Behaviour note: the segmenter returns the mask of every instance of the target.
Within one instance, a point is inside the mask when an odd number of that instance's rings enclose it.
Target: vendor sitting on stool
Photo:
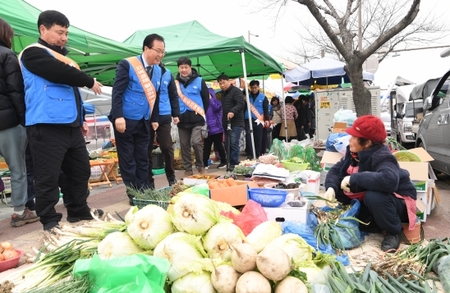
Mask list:
[[[362,231],[366,226],[380,230],[385,230],[386,234],[381,244],[381,250],[392,252],[398,249],[401,241],[402,222],[409,223],[409,229],[413,231],[416,220],[416,190],[412,182],[408,171],[400,168],[396,158],[385,144],[386,133],[384,124],[377,116],[367,115],[358,118],[346,132],[351,135],[345,156],[330,169],[326,177],[325,186],[326,190],[325,197],[332,202],[327,201],[327,205],[333,208],[339,203],[349,204],[352,199],[358,199],[362,204],[357,218],[364,222],[370,222],[370,226],[359,225]]]

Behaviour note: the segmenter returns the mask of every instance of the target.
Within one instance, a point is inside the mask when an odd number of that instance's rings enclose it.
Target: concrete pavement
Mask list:
[[[31,223],[21,227],[10,227],[10,215],[13,213],[13,209],[0,202],[0,241],[10,241],[16,247],[29,252],[32,246],[37,246],[42,232],[42,224],[39,222]],[[450,215],[450,176],[438,175],[439,180],[436,183],[440,195],[441,201],[431,213],[423,224],[426,239],[449,237]],[[117,213],[123,216],[130,208],[123,183],[117,184],[113,183],[112,187],[104,186],[97,186],[93,187],[88,202],[91,207],[100,208],[114,215]],[[165,174],[155,176],[155,182],[156,188],[161,188],[168,185]],[[63,222],[60,224],[65,224],[67,214],[61,200],[57,206],[57,210],[63,213]],[[217,169],[214,164],[207,172],[211,174],[224,174],[226,171]],[[184,171],[176,171],[176,178],[179,180],[184,176]]]

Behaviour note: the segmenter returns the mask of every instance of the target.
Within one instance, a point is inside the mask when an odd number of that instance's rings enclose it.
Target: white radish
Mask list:
[[[299,279],[291,276],[287,276],[287,277],[277,284],[275,289],[275,293],[308,293],[308,290],[305,284]]]
[[[243,243],[239,244],[233,244],[233,250],[231,256],[231,260],[233,268],[240,273],[244,273],[248,271],[254,270],[256,267],[256,263],[257,253],[255,249],[251,245],[247,243]]]
[[[235,291],[237,281],[241,274],[240,274],[230,265],[223,264],[219,266],[214,269],[211,275],[211,281],[214,288],[220,293],[234,293]]]
[[[269,282],[263,275],[258,272],[254,271],[249,271],[240,276],[237,282],[236,287],[236,293],[271,293],[271,286]]]
[[[274,246],[267,246],[258,254],[256,262],[258,270],[260,271],[263,276],[270,280],[279,281],[283,279],[288,275],[291,270],[291,263],[290,258],[286,252],[282,249]]]

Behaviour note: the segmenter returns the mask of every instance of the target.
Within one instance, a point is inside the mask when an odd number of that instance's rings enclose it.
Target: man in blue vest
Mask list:
[[[246,153],[248,159],[257,158],[262,155],[264,150],[262,149],[263,143],[263,128],[269,126],[268,100],[263,93],[260,92],[259,81],[255,80],[250,81],[250,89],[249,98],[250,102],[253,107],[247,104],[244,114],[245,120],[246,142]],[[249,106],[250,109],[254,140],[255,150],[256,154],[253,153],[252,143],[250,130],[249,111]]]
[[[113,122],[120,172],[124,183],[127,188],[127,195],[130,200],[130,204],[133,204],[132,196],[133,190],[154,189],[154,185],[148,178],[149,170],[148,149],[151,131],[156,131],[158,127],[158,111],[151,112],[154,105],[158,105],[156,94],[161,82],[161,69],[158,65],[165,54],[165,45],[163,37],[156,34],[150,34],[143,40],[143,54],[121,60],[117,67],[112,93],[112,107],[109,118]]]
[[[155,135],[163,156],[164,158],[164,167],[169,186],[174,185],[177,181],[175,176],[174,159],[174,148],[171,134],[172,122],[177,125],[179,121],[180,111],[178,96],[177,91],[172,73],[161,65],[162,73],[161,83],[158,97],[159,101],[158,106],[159,126],[156,131],[151,131],[150,135],[149,152],[149,179],[150,183],[154,183],[152,168],[152,154],[154,147],[154,143]]]
[[[190,59],[186,57],[181,57],[177,62],[179,71],[176,78],[176,82],[177,86],[180,106],[180,121],[177,126],[179,134],[182,162],[185,169],[185,175],[189,176],[193,174],[192,170],[191,147],[194,149],[195,158],[195,162],[197,169],[200,174],[205,174],[203,158],[203,141],[201,133],[202,126],[205,126],[205,114],[209,106],[209,91],[205,81],[201,78],[196,70],[192,68],[192,64]]]
[[[40,14],[37,22],[40,35],[38,43],[29,46],[19,55],[24,79],[26,112],[25,117],[30,150],[34,166],[34,176],[36,199],[36,212],[45,230],[50,230],[57,226],[62,217],[62,213],[56,212],[55,207],[59,200],[58,178],[61,170],[66,174],[68,190],[67,219],[70,223],[84,220],[92,220],[91,211],[87,204],[88,190],[88,182],[90,175],[90,165],[84,137],[87,133],[87,124],[83,122],[83,109],[81,96],[78,87],[88,87],[96,94],[101,94],[102,84],[82,71],[74,61],[67,57],[68,51],[65,46],[68,40],[69,19],[59,11],[47,10]],[[99,217],[103,214],[102,210],[97,210]]]

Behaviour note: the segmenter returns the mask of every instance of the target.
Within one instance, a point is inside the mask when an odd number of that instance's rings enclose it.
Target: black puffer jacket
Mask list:
[[[232,85],[226,90],[221,92],[221,100],[222,104],[223,114],[222,122],[224,127],[226,127],[228,122],[227,121],[227,114],[230,112],[234,113],[234,117],[231,120],[231,127],[237,126],[242,127],[244,126],[244,112],[246,105],[244,97],[241,90],[236,87]]]
[[[359,161],[359,165],[358,172],[350,175],[350,191],[356,193],[369,190],[381,192],[389,194],[397,193],[404,196],[409,196],[414,199],[416,199],[417,192],[410,178],[410,174],[407,170],[400,168],[398,161],[386,145],[372,147],[358,153]],[[331,187],[335,190],[337,199],[345,204],[349,203],[350,199],[344,195],[340,186],[342,179],[347,175],[347,170],[352,160],[348,145],[345,156],[330,169],[325,180],[325,189]]]
[[[0,41],[0,130],[3,130],[17,126],[19,123],[24,126],[25,120],[24,88],[22,75],[16,55]]]

